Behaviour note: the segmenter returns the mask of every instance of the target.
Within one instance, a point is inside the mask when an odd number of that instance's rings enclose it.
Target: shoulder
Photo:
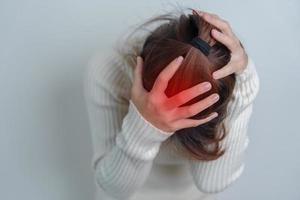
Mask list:
[[[111,55],[106,55],[102,53],[96,53],[90,57],[84,72],[84,93],[86,98],[91,97],[91,94],[100,93],[104,95],[111,95],[115,99],[122,101],[129,101],[130,97],[130,92],[132,84],[131,71],[128,66],[126,66],[119,56],[115,53],[109,54]]]

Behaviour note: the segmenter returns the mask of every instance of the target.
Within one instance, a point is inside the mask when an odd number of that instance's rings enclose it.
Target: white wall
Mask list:
[[[36,199],[51,200],[72,200],[93,199],[94,184],[90,164],[92,148],[82,91],[82,76],[90,56],[97,51],[109,54],[114,41],[131,25],[171,7],[167,5],[176,1],[161,1],[157,0],[147,1],[130,0],[124,1],[84,1],[58,0],[46,1],[30,0],[26,1],[0,0],[0,112],[0,177],[0,199],[11,200],[19,199],[28,200]],[[247,164],[244,174],[234,185],[220,195],[223,200],[243,199],[248,200],[284,199],[295,200],[300,199],[300,161],[298,153],[300,149],[300,133],[297,128],[299,124],[300,68],[299,60],[300,54],[300,2],[296,0],[280,1],[264,0],[240,1],[236,0],[218,1],[199,1],[185,0],[185,5],[193,6],[217,13],[230,21],[256,63],[261,82],[261,89],[255,104],[249,129],[250,143],[247,155]]]

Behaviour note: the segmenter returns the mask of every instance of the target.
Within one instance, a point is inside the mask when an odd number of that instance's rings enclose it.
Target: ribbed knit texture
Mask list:
[[[176,180],[189,180],[175,173],[176,179],[167,183],[172,192],[165,197],[166,188],[161,186],[152,191],[153,197],[148,193],[141,194],[140,189],[147,190],[148,186],[144,185],[151,171],[162,168],[169,164],[170,168],[176,165],[186,166],[192,178],[191,181],[199,193],[206,194],[214,194],[222,191],[234,182],[240,176],[244,169],[244,158],[249,139],[247,133],[248,124],[252,112],[253,102],[259,90],[259,80],[253,60],[249,58],[247,67],[242,74],[236,75],[237,81],[233,93],[233,97],[229,103],[229,112],[226,119],[229,123],[229,132],[221,144],[226,149],[226,153],[217,160],[207,162],[201,161],[190,161],[179,158],[163,146],[170,134],[155,127],[142,116],[130,99],[130,92],[132,84],[133,72],[129,67],[122,66],[117,62],[105,62],[100,57],[96,57],[90,63],[86,71],[84,79],[84,91],[88,112],[94,152],[92,162],[92,167],[95,173],[95,181],[99,190],[98,198],[103,200],[116,199],[124,200],[129,199],[152,199],[161,197],[165,200],[172,199],[180,199],[178,190],[172,190],[172,186],[176,184]],[[163,182],[164,177],[159,175],[151,178],[158,183]],[[199,195],[198,200],[206,198]]]

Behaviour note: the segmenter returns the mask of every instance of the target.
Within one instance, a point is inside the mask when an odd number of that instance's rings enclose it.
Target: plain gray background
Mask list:
[[[94,184],[90,165],[92,152],[87,116],[84,103],[82,81],[87,62],[95,52],[109,54],[115,41],[125,32],[130,25],[138,23],[149,17],[168,9],[177,1],[162,1],[158,0],[146,1],[137,0],[117,1],[108,1],[94,0],[90,1],[64,0],[41,1],[37,0],[20,1],[12,0],[0,0],[0,109],[1,113],[0,118],[0,200],[30,200],[34,199],[53,200],[83,200],[93,199]],[[247,153],[246,168],[241,178],[218,196],[223,200],[283,200],[300,200],[300,156],[299,111],[300,89],[299,83],[300,75],[300,38],[300,2],[296,0],[264,0],[240,1],[236,0],[216,1],[187,1],[180,1],[181,5],[191,6],[215,13],[228,20],[247,48],[249,53],[255,61],[261,84],[259,95],[256,100],[249,128],[250,142]]]

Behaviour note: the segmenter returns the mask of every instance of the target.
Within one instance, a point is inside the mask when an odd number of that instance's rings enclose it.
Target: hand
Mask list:
[[[228,64],[213,73],[213,78],[215,79],[219,79],[224,77],[233,73],[240,74],[246,69],[248,62],[248,56],[239,40],[233,32],[231,27],[229,23],[226,21],[220,18],[218,15],[206,12],[200,11],[193,11],[195,12],[203,18],[204,20],[213,25],[220,30],[212,29],[212,36],[218,41],[225,45],[231,52],[231,59]]]
[[[211,84],[208,82],[202,82],[169,98],[165,94],[165,89],[167,88],[168,82],[182,63],[183,57],[181,56],[171,62],[158,76],[151,91],[149,92],[144,89],[142,82],[142,74],[143,60],[139,55],[137,59],[137,64],[134,71],[134,78],[131,93],[131,100],[144,118],[156,127],[167,132],[174,132],[177,130],[185,128],[198,126],[207,122],[219,115],[215,112],[203,119],[185,119],[197,114],[218,101],[218,98],[213,100],[215,95],[219,98],[219,94],[215,93],[198,102],[188,106],[178,107],[199,95],[211,89]]]

